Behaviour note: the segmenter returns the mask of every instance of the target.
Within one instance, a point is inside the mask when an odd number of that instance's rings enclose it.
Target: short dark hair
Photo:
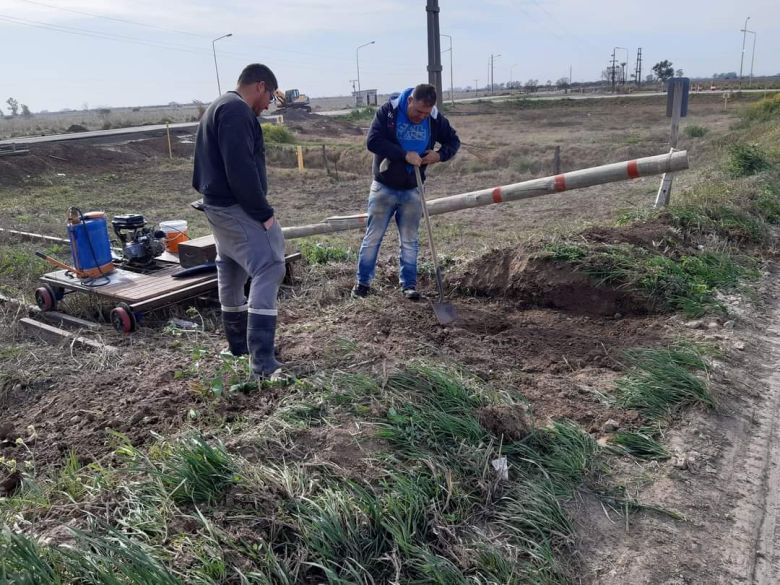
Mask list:
[[[278,83],[274,74],[268,66],[256,63],[245,66],[238,79],[238,85],[244,86],[259,82],[264,82],[267,88],[274,92],[278,87]]]
[[[434,106],[437,101],[437,94],[436,89],[433,85],[427,84],[419,84],[413,89],[412,96],[415,101],[422,101],[427,106]]]

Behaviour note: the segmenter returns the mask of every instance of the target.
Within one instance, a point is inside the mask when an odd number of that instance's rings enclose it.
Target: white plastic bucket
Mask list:
[[[166,234],[166,249],[170,252],[176,254],[178,253],[178,247],[180,243],[189,240],[188,231],[188,225],[186,220],[172,220],[160,222],[159,227],[162,232]]]

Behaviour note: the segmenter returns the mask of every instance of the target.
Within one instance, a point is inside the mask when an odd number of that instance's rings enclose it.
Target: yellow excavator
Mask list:
[[[284,91],[278,88],[275,93],[277,111],[282,111],[294,109],[298,110],[302,110],[306,112],[311,112],[310,98],[304,94],[300,93],[299,89],[292,89]]]

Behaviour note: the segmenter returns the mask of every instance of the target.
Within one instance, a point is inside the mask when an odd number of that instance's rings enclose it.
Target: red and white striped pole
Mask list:
[[[427,204],[429,215],[435,215],[464,209],[525,199],[602,184],[683,170],[689,168],[687,151],[676,151],[666,154],[653,156],[579,170],[503,186],[429,200]],[[331,217],[318,224],[282,228],[286,239],[290,239],[365,227],[367,214],[356,215]]]

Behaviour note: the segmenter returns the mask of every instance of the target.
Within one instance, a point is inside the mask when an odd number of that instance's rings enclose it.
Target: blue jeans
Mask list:
[[[400,264],[400,282],[402,289],[416,287],[417,271],[417,258],[419,246],[418,232],[422,209],[418,189],[399,190],[391,188],[377,181],[372,181],[368,203],[368,215],[366,232],[359,251],[357,278],[358,283],[369,286],[374,277],[379,248],[390,221],[394,215],[398,229],[400,244],[399,260]]]

